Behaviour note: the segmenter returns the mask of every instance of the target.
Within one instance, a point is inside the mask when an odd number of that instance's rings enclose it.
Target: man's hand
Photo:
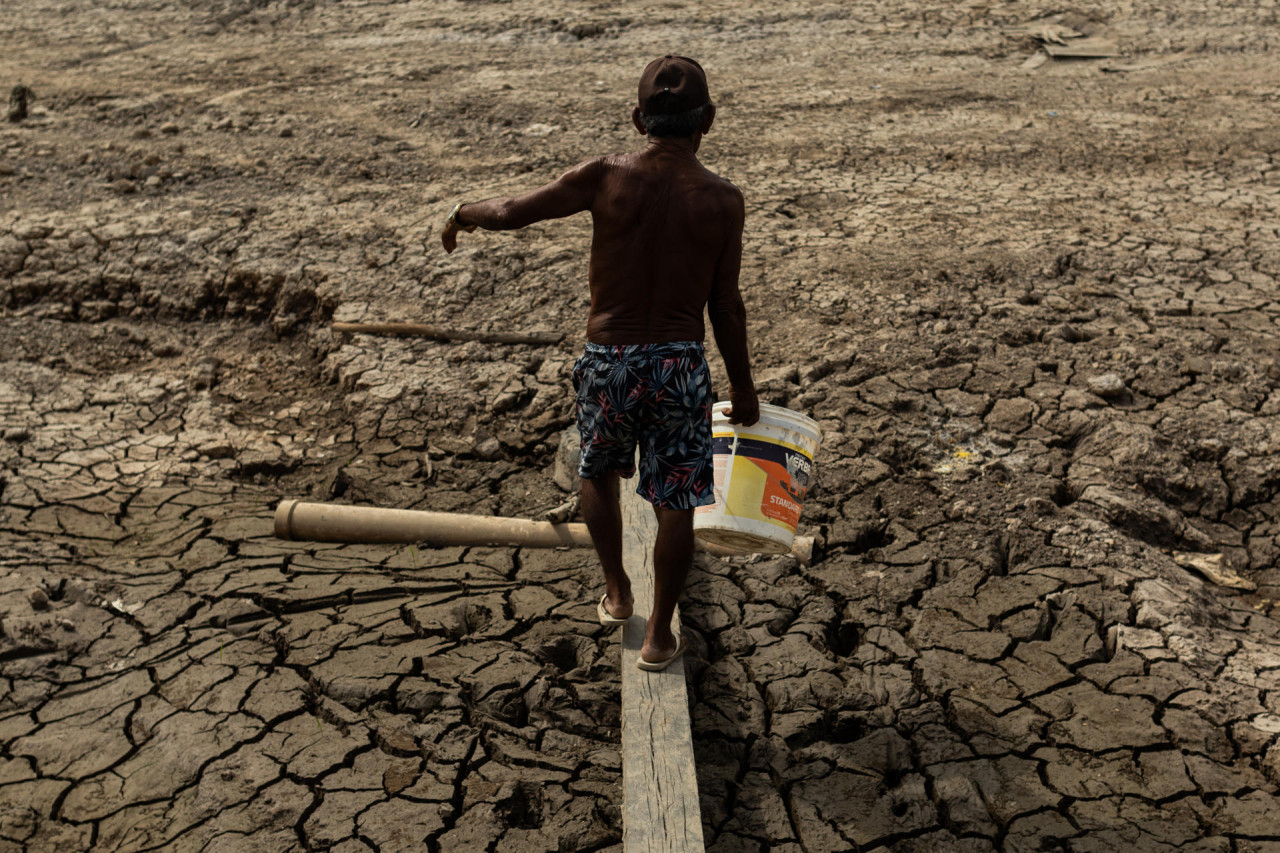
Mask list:
[[[730,387],[730,407],[725,413],[730,423],[736,425],[751,426],[758,422],[760,417],[758,398],[754,387],[743,390]]]
[[[457,245],[457,236],[459,229],[455,221],[449,220],[441,233],[441,240],[446,253],[452,253],[455,249]]]
[[[452,210],[441,233],[441,240],[446,253],[452,253],[457,246],[457,234],[461,230],[469,233],[475,231],[477,226],[473,224],[468,225],[460,222],[459,215],[463,205],[459,202]]]

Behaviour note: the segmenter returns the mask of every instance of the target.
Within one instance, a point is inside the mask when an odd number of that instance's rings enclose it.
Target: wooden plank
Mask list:
[[[652,608],[653,572],[652,548],[657,524],[651,507],[623,480],[621,497],[624,531],[624,564],[632,582],[636,613],[623,629],[622,671],[623,837],[624,853],[703,853],[704,847],[683,656],[659,673],[644,672],[635,666],[645,635],[645,621]],[[673,630],[679,631],[679,608],[673,617]]]

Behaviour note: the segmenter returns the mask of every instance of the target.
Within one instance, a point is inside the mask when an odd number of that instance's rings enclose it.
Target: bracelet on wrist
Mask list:
[[[456,203],[449,214],[447,222],[464,231],[471,232],[475,230],[476,226],[462,223],[459,217],[460,210],[464,203]]]

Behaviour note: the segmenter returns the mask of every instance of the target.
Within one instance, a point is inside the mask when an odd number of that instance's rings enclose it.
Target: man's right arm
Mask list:
[[[461,205],[456,212],[456,217],[447,224],[441,236],[446,252],[452,252],[455,246],[458,229],[479,227],[486,230],[513,230],[544,220],[564,217],[590,209],[594,203],[596,190],[603,170],[603,158],[596,158],[579,164],[550,183],[539,188],[514,197],[501,197]]]
[[[724,361],[730,385],[730,410],[727,414],[731,423],[751,425],[759,420],[759,405],[750,368],[747,340],[746,313],[739,287],[745,209],[742,195],[736,188],[732,188],[732,197],[726,205],[731,219],[728,239],[718,262],[708,304],[708,314],[717,346]]]

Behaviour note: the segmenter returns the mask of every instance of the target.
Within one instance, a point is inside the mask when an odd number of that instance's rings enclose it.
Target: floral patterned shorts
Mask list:
[[[614,346],[589,343],[573,367],[577,423],[583,445],[579,475],[589,480],[612,470],[629,479],[635,472],[635,450],[640,446],[638,494],[660,509],[690,509],[714,502],[711,433],[712,396],[709,370],[701,342],[673,342],[657,344]]]

